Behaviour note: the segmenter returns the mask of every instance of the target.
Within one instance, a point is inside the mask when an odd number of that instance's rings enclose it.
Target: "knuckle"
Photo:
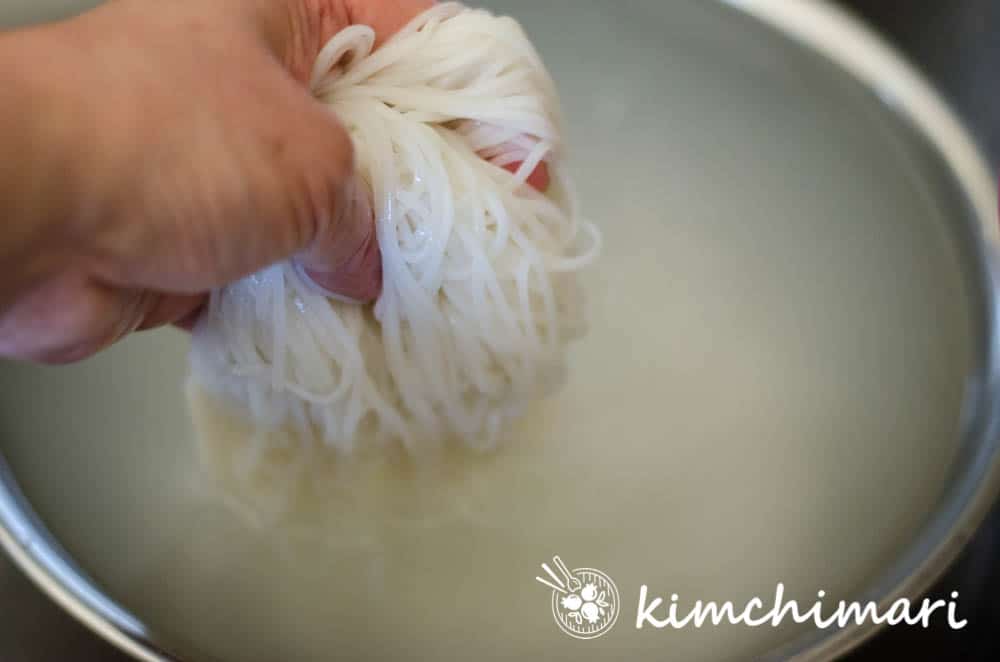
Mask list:
[[[48,347],[44,348],[43,360],[49,363],[62,364],[77,362],[94,355],[116,339],[116,330],[120,322],[117,311],[110,310],[106,303],[96,296],[85,296],[65,310],[60,326],[61,332],[54,336]]]
[[[118,297],[101,291],[74,287],[69,288],[55,287],[21,302],[0,319],[0,354],[13,358],[54,365],[74,363],[90,357],[117,339],[123,322],[124,307],[115,305]]]

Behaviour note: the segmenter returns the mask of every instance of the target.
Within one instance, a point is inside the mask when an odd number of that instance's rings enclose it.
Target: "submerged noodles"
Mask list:
[[[561,121],[555,88],[534,48],[516,21],[448,2],[428,10],[375,51],[372,28],[352,25],[335,36],[318,56],[311,82],[314,95],[342,120],[353,138],[359,175],[371,191],[383,261],[383,292],[373,307],[337,302],[314,290],[290,262],[277,264],[212,293],[209,308],[195,331],[192,355],[192,382],[216,399],[237,406],[260,430],[286,429],[345,453],[374,442],[398,442],[412,452],[456,439],[468,447],[492,447],[507,423],[522,414],[529,403],[557,389],[564,379],[567,344],[585,331],[577,272],[594,258],[600,245],[596,229],[580,221],[564,166]],[[543,194],[525,183],[543,161],[553,185]]]

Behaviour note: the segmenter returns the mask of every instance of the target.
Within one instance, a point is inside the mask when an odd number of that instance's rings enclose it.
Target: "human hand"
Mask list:
[[[315,56],[330,37],[353,22],[373,26],[381,42],[432,3],[427,0],[116,0],[74,20],[0,37],[0,61],[13,77],[0,116],[0,139],[11,153],[23,152],[21,160],[0,159],[0,207],[8,227],[0,240],[0,261],[11,276],[0,287],[0,355],[53,363],[76,362],[134,331],[172,323],[189,324],[210,290],[295,254],[318,286],[358,301],[371,301],[381,289],[381,265],[368,196],[354,178],[351,140],[335,117],[309,95],[306,85]]]

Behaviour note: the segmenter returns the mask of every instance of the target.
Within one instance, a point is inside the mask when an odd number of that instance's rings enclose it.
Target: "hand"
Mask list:
[[[83,359],[135,330],[173,323],[189,324],[202,305],[207,291],[294,255],[320,287],[359,301],[372,301],[381,289],[381,267],[370,205],[354,183],[351,141],[335,117],[309,95],[306,85],[315,56],[330,37],[353,22],[372,25],[382,41],[432,3],[425,0],[116,0],[74,20],[0,36],[0,64],[6,95],[0,111],[0,139],[8,156],[0,157],[0,211],[5,217],[0,256],[6,276],[0,287],[0,355],[59,364]]]

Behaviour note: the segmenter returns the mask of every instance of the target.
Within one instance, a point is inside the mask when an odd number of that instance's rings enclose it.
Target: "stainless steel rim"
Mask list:
[[[1000,315],[997,304],[1000,287],[1000,261],[992,250],[1000,238],[995,217],[996,187],[983,157],[959,121],[935,91],[904,59],[860,22],[822,0],[718,0],[772,28],[834,62],[880,96],[903,119],[923,135],[954,176],[979,226],[969,229],[988,239],[979,246],[987,339],[972,421],[966,432],[982,441],[974,465],[979,469],[966,475],[907,553],[864,598],[877,601],[882,609],[901,597],[916,597],[928,590],[956,558],[1000,494],[1000,463],[997,459],[1000,424],[997,415],[1000,398]],[[59,605],[100,636],[136,658],[148,662],[180,662],[156,645],[157,638],[147,627],[119,607],[92,583],[55,541],[35,515],[0,454],[0,544],[31,580]],[[881,626],[871,625],[828,631],[816,630],[769,654],[766,659],[833,659],[860,644],[878,631]]]
[[[982,154],[957,117],[931,85],[888,44],[859,21],[838,8],[819,0],[723,0],[726,4],[757,18],[837,64],[877,95],[901,119],[921,135],[951,173],[970,210],[967,231],[979,239],[975,255],[985,340],[970,399],[966,403],[969,415],[963,428],[963,442],[978,447],[969,472],[950,490],[932,518],[901,558],[859,599],[876,602],[883,611],[901,597],[915,598],[927,592],[952,564],[1000,496],[1000,332],[1000,260],[996,251],[999,232],[996,216],[996,185]],[[862,644],[885,626],[870,624],[831,630],[814,630],[769,654],[765,659],[832,660]]]

